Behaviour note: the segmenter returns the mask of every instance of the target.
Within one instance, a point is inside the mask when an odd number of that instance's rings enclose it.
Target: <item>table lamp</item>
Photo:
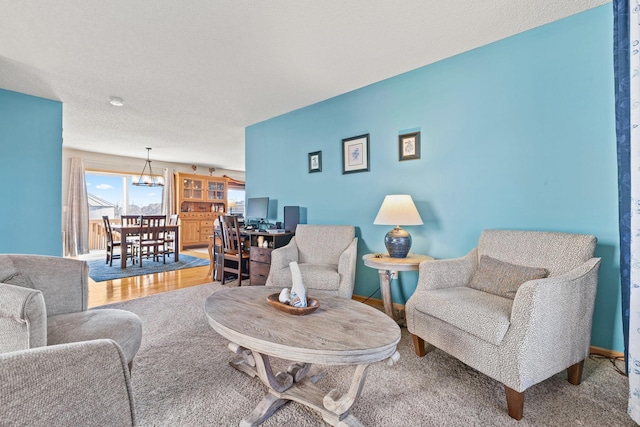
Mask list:
[[[409,252],[412,243],[410,234],[399,226],[402,225],[421,225],[423,222],[410,195],[386,195],[374,222],[377,225],[395,225],[395,228],[388,232],[385,237],[385,245],[391,258],[405,258]]]

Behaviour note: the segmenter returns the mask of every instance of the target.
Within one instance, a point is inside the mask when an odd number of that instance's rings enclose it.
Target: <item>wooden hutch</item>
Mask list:
[[[180,216],[180,248],[208,246],[209,238],[214,232],[214,221],[227,211],[227,178],[180,173],[175,173],[176,203],[176,211]]]

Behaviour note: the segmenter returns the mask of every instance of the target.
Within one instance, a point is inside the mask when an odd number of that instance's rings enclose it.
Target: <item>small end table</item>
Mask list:
[[[397,321],[398,320],[394,314],[390,284],[390,280],[396,277],[398,271],[418,271],[419,265],[422,261],[433,260],[431,256],[410,253],[404,258],[393,258],[386,254],[367,254],[363,256],[364,265],[371,268],[378,269],[380,281],[380,286],[385,312],[388,316]]]

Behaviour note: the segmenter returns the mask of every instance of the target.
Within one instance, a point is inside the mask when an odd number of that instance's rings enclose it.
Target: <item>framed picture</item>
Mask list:
[[[313,152],[308,154],[308,159],[309,173],[317,172],[321,172],[322,170],[322,151],[316,151],[318,152]]]
[[[402,161],[407,160],[420,159],[420,132],[413,132],[415,133],[410,133],[399,136],[399,160]]]
[[[367,171],[369,171],[369,134],[367,134],[345,139],[342,140],[343,164],[343,174]]]

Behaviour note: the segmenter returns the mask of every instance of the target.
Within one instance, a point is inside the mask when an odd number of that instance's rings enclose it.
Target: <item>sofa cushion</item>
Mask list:
[[[48,334],[47,339],[48,345],[62,344],[104,338],[113,340],[120,346],[127,362],[131,361],[140,347],[142,336],[142,326],[140,318],[132,312],[116,309],[94,309],[86,311],[50,316],[48,320]]]
[[[514,299],[518,288],[524,283],[531,280],[544,278],[548,276],[548,271],[543,268],[531,267],[511,264],[507,262],[501,261],[485,255],[482,255],[477,269],[469,285],[471,288],[486,292],[507,298]]]
[[[435,289],[421,292],[420,304],[416,304],[416,310],[441,320],[483,340],[495,345],[499,345],[507,332],[510,325],[510,317],[513,300],[467,287],[454,287]]]
[[[34,286],[30,279],[25,275],[17,271],[17,270],[13,262],[9,256],[0,257],[0,283],[4,283],[27,288],[34,289]]]

